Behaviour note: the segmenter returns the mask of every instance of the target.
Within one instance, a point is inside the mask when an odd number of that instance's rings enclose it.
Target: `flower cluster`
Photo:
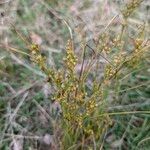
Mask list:
[[[40,68],[47,76],[48,81],[55,80],[54,70],[51,69],[47,67],[46,58],[46,57],[41,54],[39,45],[35,44],[32,44],[30,48],[31,54],[31,60],[39,66]]]
[[[125,60],[126,53],[123,51],[119,51],[121,52],[118,52],[114,55],[112,59],[111,63],[112,64],[108,63],[105,68],[105,72],[104,73],[106,74],[104,75],[106,80],[108,80],[112,78],[113,76],[117,76],[119,74],[118,70],[122,64]]]
[[[145,47],[148,45],[148,42],[143,40],[144,39],[138,38],[137,37],[134,41],[134,48],[133,48],[131,57],[129,59],[128,64],[127,62],[128,66],[132,67],[136,67],[140,62],[144,56],[147,50]]]
[[[68,71],[72,72],[76,69],[75,68],[77,62],[77,58],[74,53],[73,49],[73,45],[71,40],[68,40],[68,42],[66,47],[66,51],[67,55],[66,53],[66,58],[64,58],[65,63],[68,70]]]
[[[35,62],[46,75],[49,80],[46,81],[53,85],[53,101],[59,103],[61,106],[62,112],[62,116],[61,120],[62,124],[68,136],[74,140],[70,145],[75,144],[83,139],[91,139],[91,136],[94,136],[96,141],[97,141],[101,138],[107,127],[111,124],[111,120],[107,112],[106,102],[109,95],[109,89],[111,88],[108,84],[115,87],[116,86],[114,80],[115,76],[118,81],[120,77],[129,67],[127,66],[132,66],[132,67],[140,61],[148,48],[147,45],[143,38],[134,38],[134,45],[125,45],[128,40],[124,38],[124,26],[122,23],[122,33],[111,36],[107,33],[103,33],[99,38],[97,43],[94,43],[95,48],[90,48],[94,51],[94,56],[90,59],[89,55],[87,61],[86,55],[83,55],[82,61],[78,58],[80,62],[84,62],[81,66],[80,74],[76,71],[77,61],[78,63],[77,57],[75,53],[74,45],[72,40],[68,40],[66,48],[66,52],[62,68],[58,70],[51,69],[46,63],[46,59],[41,53],[38,45],[33,44],[30,49],[31,51],[31,58],[33,62]],[[123,12],[124,17],[128,17],[132,12],[143,0],[130,0],[132,1],[128,4]],[[99,61],[100,55],[105,59],[107,63],[100,64],[102,63]],[[101,79],[97,74],[102,71],[101,70],[105,72]],[[63,142],[66,140],[65,134],[61,146],[65,145]],[[82,66],[86,65],[83,70]],[[89,86],[88,81],[91,81]],[[83,64],[86,62],[88,62],[87,64]],[[73,135],[77,135],[75,136],[72,138]],[[74,142],[75,138],[77,140]],[[78,133],[75,131],[78,130]],[[63,149],[67,149],[69,146],[68,147]],[[131,47],[131,49],[127,48]],[[89,54],[88,52],[85,54]],[[95,72],[92,70],[96,70]],[[83,60],[86,59],[86,61]]]
[[[144,1],[142,0],[131,0],[126,6],[124,10],[123,9],[122,13],[125,18],[128,18],[132,13],[141,3],[142,2]]]

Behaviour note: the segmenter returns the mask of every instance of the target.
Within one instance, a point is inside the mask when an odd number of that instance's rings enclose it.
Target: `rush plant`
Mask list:
[[[63,64],[59,69],[51,68],[47,63],[47,58],[43,56],[39,46],[35,44],[31,44],[30,49],[29,55],[32,61],[39,66],[39,67],[45,74],[47,78],[47,82],[52,85],[53,89],[52,103],[56,101],[60,103],[62,110],[62,114],[59,120],[60,125],[62,133],[60,136],[59,147],[64,150],[69,149],[95,149],[99,148],[103,145],[103,141],[106,130],[107,131],[108,127],[112,125],[111,113],[108,110],[108,102],[110,95],[110,91],[113,91],[115,93],[118,88],[118,83],[125,75],[138,66],[139,63],[146,57],[148,50],[150,46],[148,41],[143,35],[144,30],[138,32],[136,36],[132,37],[128,36],[127,28],[129,24],[128,22],[128,18],[134,10],[142,1],[132,0],[125,8],[122,12],[124,17],[125,25],[123,22],[122,27],[120,32],[113,35],[106,30],[100,35],[98,39],[92,46],[87,43],[89,42],[82,42],[80,48],[82,52],[81,56],[76,55],[76,46],[72,38],[68,40],[66,48],[66,54],[62,60]],[[76,70],[79,63],[81,67],[79,71]],[[104,63],[101,63],[100,59],[104,59]],[[129,44],[128,41],[133,41]],[[101,72],[102,76],[99,76]]]
[[[36,63],[46,75],[49,83],[53,85],[54,91],[52,100],[60,103],[62,108],[61,124],[62,130],[62,134],[61,141],[59,145],[63,150],[68,148],[72,149],[76,148],[77,149],[99,147],[103,144],[103,136],[107,129],[112,123],[107,107],[110,91],[113,87],[114,91],[118,88],[117,84],[124,75],[132,70],[138,66],[138,65],[146,55],[148,48],[149,48],[148,41],[143,39],[139,33],[133,40],[133,48],[129,51],[125,45],[125,41],[121,33],[115,37],[113,37],[107,33],[105,33],[99,37],[99,40],[95,46],[95,48],[93,48],[86,43],[82,43],[81,48],[83,52],[82,57],[78,57],[75,53],[75,46],[72,39],[68,40],[66,48],[66,55],[64,56],[62,68],[58,69],[52,69],[48,66],[46,62],[46,58],[41,54],[39,46],[34,44],[30,47],[31,57],[32,61]],[[87,56],[89,61],[85,64],[85,55],[87,48],[92,51],[92,55]],[[78,63],[82,62],[81,63],[81,67],[79,73],[76,68]],[[100,78],[99,73],[102,67],[104,77]],[[102,58],[107,62],[102,64],[98,61]],[[93,80],[89,88],[88,84],[89,80]]]

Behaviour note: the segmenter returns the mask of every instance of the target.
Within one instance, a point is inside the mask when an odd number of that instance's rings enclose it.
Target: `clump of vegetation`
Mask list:
[[[40,105],[37,104],[37,101],[44,101],[43,94],[37,94],[39,98],[35,98],[34,102],[50,119],[54,119],[54,125],[52,120],[52,130],[58,128],[59,134],[54,137],[55,144],[58,149],[102,149],[107,131],[113,124],[113,120],[112,115],[126,114],[143,113],[148,114],[150,111],[135,111],[131,112],[125,111],[110,111],[109,106],[109,100],[114,98],[116,100],[123,97],[121,94],[126,90],[122,89],[122,79],[129,75],[132,72],[136,71],[145,58],[147,58],[150,45],[149,46],[149,41],[145,35],[145,24],[141,25],[141,28],[131,37],[128,32],[128,27],[130,26],[130,22],[128,22],[128,17],[132,16],[132,13],[140,4],[144,0],[131,0],[122,11],[122,22],[120,31],[115,31],[111,32],[109,29],[113,20],[105,28],[103,32],[96,39],[92,39],[92,42],[87,42],[86,37],[82,37],[82,41],[80,43],[80,53],[77,49],[71,32],[71,36],[66,45],[64,57],[61,61],[62,63],[56,67],[50,66],[48,63],[47,56],[43,54],[39,44],[27,42],[18,31],[17,33],[26,43],[30,47],[27,47],[28,53],[9,47],[8,49],[22,54],[26,54],[34,64],[38,66],[43,73],[47,83],[51,86],[51,96],[49,97],[49,101],[52,105],[56,103],[61,105],[62,110],[60,114],[54,113],[47,114]],[[3,95],[5,89],[2,85],[0,95]],[[0,116],[3,112],[3,109],[5,105],[1,104]],[[8,126],[6,128],[1,140],[2,141]],[[28,112],[28,108],[25,108],[24,112]],[[118,130],[118,128],[114,126],[114,130]],[[138,138],[134,140],[137,144]],[[69,25],[66,26],[71,30]],[[38,87],[35,91],[39,91]],[[56,109],[51,111],[57,111]],[[42,118],[41,120],[47,120]]]
[[[130,51],[126,45],[127,39],[124,38],[124,31],[128,24],[126,26],[122,25],[122,32],[113,36],[106,32],[101,35],[96,43],[94,49],[85,42],[82,42],[81,49],[83,52],[82,57],[75,55],[75,46],[72,39],[68,40],[66,48],[66,54],[63,60],[63,66],[58,69],[53,69],[48,66],[46,61],[46,57],[41,54],[39,45],[33,44],[30,49],[31,55],[31,60],[37,64],[40,68],[47,76],[47,82],[53,85],[54,91],[52,100],[60,103],[62,108],[61,124],[62,130],[62,134],[61,141],[59,145],[62,149],[73,148],[93,148],[92,144],[96,147],[100,147],[103,141],[102,138],[107,129],[112,123],[109,113],[107,110],[107,99],[109,96],[109,91],[113,86],[114,91],[118,88],[117,84],[122,77],[126,75],[126,73],[135,68],[142,60],[146,55],[146,53],[149,47],[148,41],[143,38],[141,32],[137,33],[137,37],[133,37],[133,42],[132,47],[133,47]],[[123,14],[125,17],[126,22],[127,18],[131,12],[131,11],[127,4],[127,8]],[[87,48],[93,53],[87,56],[90,61],[85,64],[84,60],[86,56]],[[103,77],[100,79],[99,74],[100,68],[103,68]],[[76,67],[79,62],[81,62],[80,72],[77,71]],[[90,89],[87,87],[89,77],[92,81]],[[101,56],[106,62],[105,64],[100,64],[99,59],[100,61]],[[132,11],[140,2],[131,2],[136,4],[133,6],[132,4]]]

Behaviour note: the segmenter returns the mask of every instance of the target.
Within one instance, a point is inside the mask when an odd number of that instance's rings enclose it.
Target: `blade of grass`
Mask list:
[[[111,116],[120,115],[124,115],[137,114],[150,114],[150,111],[123,111],[119,112],[113,112],[103,113],[97,116],[93,117],[90,118],[92,118],[103,117],[101,116],[107,115]]]

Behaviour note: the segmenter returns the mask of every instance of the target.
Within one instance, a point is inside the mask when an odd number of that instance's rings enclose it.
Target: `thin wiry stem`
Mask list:
[[[114,67],[115,67],[109,60],[100,53],[97,53],[103,58],[110,64]],[[95,52],[93,48],[88,45],[86,46],[88,47]]]
[[[90,118],[94,118],[101,117],[107,115],[111,116],[120,115],[124,115],[137,114],[150,114],[150,111],[123,111],[119,112],[113,112],[103,113],[97,116],[93,117]]]
[[[14,26],[11,22],[11,25],[14,30],[19,37],[19,38],[23,40],[23,42],[27,43],[25,44],[28,45],[29,47],[30,43],[20,32],[16,29],[15,24]]]

